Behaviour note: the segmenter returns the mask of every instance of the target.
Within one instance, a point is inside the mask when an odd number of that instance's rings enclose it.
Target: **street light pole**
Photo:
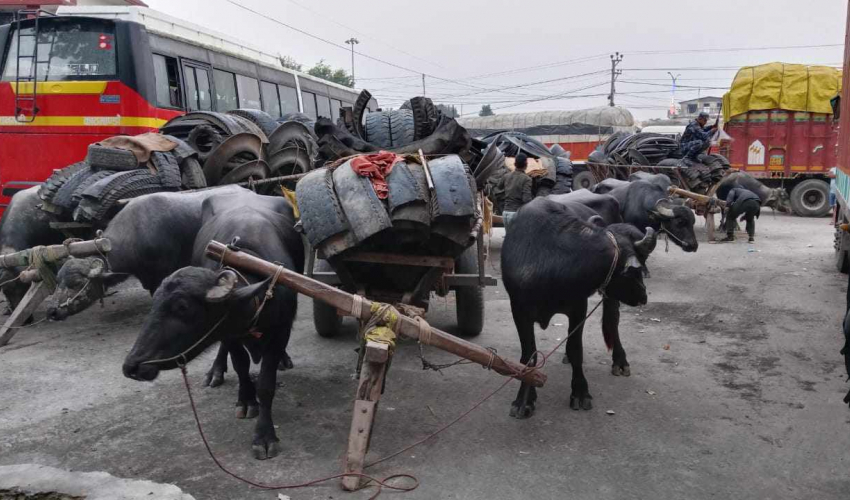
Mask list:
[[[361,43],[355,38],[353,37],[345,41],[345,43],[351,45],[351,74],[352,86],[356,85],[355,84],[354,69],[354,45]]]
[[[672,81],[671,96],[670,115],[675,115],[675,107],[676,105],[675,100],[676,80],[682,75],[678,73],[675,77],[670,71],[666,73],[671,77]]]

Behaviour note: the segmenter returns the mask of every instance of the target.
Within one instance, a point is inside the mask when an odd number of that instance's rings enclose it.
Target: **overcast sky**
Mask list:
[[[613,1],[525,0],[369,0],[145,0],[153,8],[227,34],[274,53],[292,56],[308,68],[321,59],[350,71],[351,60],[345,40],[353,36],[359,39],[354,69],[358,88],[368,88],[384,107],[397,107],[404,99],[422,94],[422,74],[425,74],[426,95],[439,102],[463,106],[463,114],[477,113],[482,104],[491,104],[495,112],[580,109],[607,104],[611,63],[608,55],[617,51],[624,53],[617,90],[616,104],[628,107],[639,120],[664,116],[671,97],[668,70],[678,77],[677,101],[709,95],[721,96],[739,67],[775,61],[838,65],[842,61],[847,2],[843,0],[717,0],[705,3],[682,0],[617,0]],[[265,16],[339,45],[335,46],[284,26]],[[783,49],[778,47],[828,45],[824,47]],[[240,4],[263,15],[253,13],[234,4]]]

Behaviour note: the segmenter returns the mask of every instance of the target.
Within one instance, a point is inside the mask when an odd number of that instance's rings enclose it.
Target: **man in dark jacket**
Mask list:
[[[736,225],[736,218],[741,216],[746,218],[746,230],[749,236],[748,242],[754,242],[755,226],[755,218],[759,218],[761,202],[758,196],[754,193],[741,187],[735,187],[730,190],[726,199],[726,225],[727,237],[719,241],[724,242],[734,241],[734,232]]]
[[[717,125],[705,126],[710,116],[705,112],[701,112],[696,120],[692,121],[686,128],[680,140],[681,150],[684,157],[692,160],[696,160],[698,155],[704,152],[710,145],[711,134],[717,129]]]
[[[521,206],[531,201],[533,197],[532,190],[532,180],[530,176],[526,174],[527,158],[525,154],[520,152],[515,158],[515,170],[506,174],[503,178],[502,183],[504,187],[504,205],[503,212],[506,228],[510,223],[510,221]]]

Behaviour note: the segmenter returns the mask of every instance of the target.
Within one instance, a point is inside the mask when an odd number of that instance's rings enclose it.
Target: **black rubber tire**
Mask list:
[[[342,324],[342,317],[337,314],[337,309],[322,301],[313,299],[313,316],[314,326],[318,335],[324,338],[334,338],[339,334]],[[325,260],[316,260],[314,270],[324,272],[333,270],[332,266]]]
[[[484,293],[483,286],[476,286],[455,287],[456,301],[456,311],[458,331],[459,336],[468,338],[478,336],[483,329],[484,321]],[[474,245],[464,251],[455,263],[455,274],[479,274],[477,245]]]
[[[430,99],[423,97],[415,97],[409,101],[411,109],[413,113],[414,121],[414,139],[419,140],[431,135],[437,120],[437,112],[435,107]]]
[[[160,182],[164,188],[171,189],[179,189],[182,183],[182,179],[180,169],[176,158],[170,153],[155,152],[151,154],[150,162],[156,169]]]
[[[835,261],[838,272],[846,274],[850,271],[850,255],[848,255],[848,251],[850,251],[850,235],[836,226],[835,233]]]
[[[201,166],[197,159],[193,158],[187,158],[180,164],[181,178],[182,185],[187,189],[198,189],[207,187],[206,179]]]
[[[226,112],[228,114],[242,117],[256,124],[268,138],[280,124],[276,119],[264,111],[253,109],[237,109]]]
[[[41,184],[38,193],[39,198],[53,204],[53,200],[60,188],[73,177],[73,175],[83,169],[88,167],[88,164],[84,162],[78,162],[61,169],[55,170],[47,180]]]
[[[589,189],[598,183],[596,181],[591,171],[585,170],[574,174],[573,179],[573,189],[577,190],[580,189]]]
[[[394,148],[402,147],[414,142],[415,130],[413,111],[408,110],[396,110],[389,112],[390,124],[390,131],[392,146]]]
[[[829,197],[829,184],[819,179],[808,179],[797,184],[792,190],[790,194],[790,200],[791,206],[795,214],[805,217],[821,217],[826,215],[830,212]]]
[[[374,112],[366,115],[365,129],[366,139],[369,143],[382,148],[392,148],[392,138],[390,126],[390,118],[389,113],[383,112]]]
[[[210,125],[204,124],[193,128],[185,141],[198,153],[199,160],[203,163],[212,151],[225,140],[225,136],[216,128]]]
[[[132,198],[146,194],[164,191],[173,191],[177,188],[166,188],[162,186],[159,176],[152,174],[145,169],[132,172],[120,173],[87,191],[74,214],[75,221],[102,221],[115,212],[116,204],[119,200]]]
[[[98,144],[92,144],[88,146],[86,161],[94,170],[101,170],[124,171],[138,169],[139,163],[132,151],[121,149],[102,146]]]
[[[364,114],[366,111],[368,104],[372,97],[371,93],[366,90],[362,90],[354,104],[353,111],[353,120],[354,118],[353,126],[355,130],[348,130],[354,135],[364,140],[368,140],[363,126],[364,122]]]

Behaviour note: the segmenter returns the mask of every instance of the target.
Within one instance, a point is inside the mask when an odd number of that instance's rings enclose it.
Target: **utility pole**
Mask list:
[[[676,103],[675,99],[676,83],[677,79],[682,75],[678,73],[675,77],[670,71],[666,73],[672,78],[671,98],[670,111],[668,116],[674,116],[676,113]]]
[[[351,72],[352,88],[355,84],[354,69],[354,45],[361,43],[355,38],[353,37],[345,41],[345,43],[351,45]]]
[[[613,107],[615,104],[614,97],[615,99],[615,82],[617,77],[622,74],[622,70],[618,70],[616,69],[619,64],[623,59],[623,55],[619,54],[619,52],[615,52],[615,55],[610,55],[611,61],[611,88],[609,96],[609,106]]]
[[[426,91],[425,80],[426,76],[423,72],[422,77],[422,85],[423,97],[426,96]]]

